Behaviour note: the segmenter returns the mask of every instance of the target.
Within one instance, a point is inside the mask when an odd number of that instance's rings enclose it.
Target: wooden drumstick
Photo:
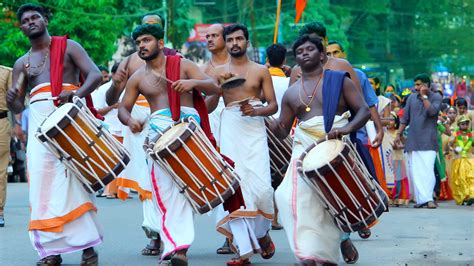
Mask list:
[[[15,91],[16,89],[19,94],[22,94],[23,92],[24,91],[22,86],[24,82],[25,76],[24,72],[22,70],[19,74],[17,81],[15,85]]]
[[[171,84],[172,84],[175,82],[169,79],[152,69],[150,69],[153,74],[158,77],[163,79],[167,82]],[[192,90],[190,91],[189,91],[186,93],[192,94]]]

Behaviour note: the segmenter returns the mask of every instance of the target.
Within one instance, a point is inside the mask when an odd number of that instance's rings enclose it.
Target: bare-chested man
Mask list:
[[[165,56],[163,52],[164,43],[163,38],[164,34],[162,28],[158,25],[143,24],[134,30],[132,36],[139,50],[138,55],[147,63],[133,74],[127,82],[125,94],[119,106],[119,120],[134,132],[141,132],[144,125],[130,115],[139,95],[143,94],[150,106],[151,116],[150,115],[148,136],[151,140],[162,131],[175,122],[174,118],[177,114],[177,118],[193,117],[198,121],[204,119],[203,115],[207,116],[207,110],[196,110],[194,107],[197,100],[201,100],[203,107],[204,103],[200,93],[190,93],[195,88],[207,94],[219,93],[219,89],[213,80],[202,72],[193,62],[176,56]],[[149,161],[151,179],[155,208],[159,209],[160,221],[160,232],[164,246],[162,258],[171,255],[171,265],[187,265],[186,253],[194,238],[193,215],[192,207],[170,176],[154,162]],[[170,106],[177,98],[181,101],[179,106]],[[167,79],[176,80],[170,85]]]
[[[203,65],[201,69],[207,74],[211,76],[215,75],[215,68],[219,66],[228,64],[230,61],[230,56],[227,51],[223,35],[224,27],[222,24],[214,24],[209,26],[206,33],[207,47],[211,54],[211,59]],[[216,97],[206,97],[206,105],[208,109],[211,130],[217,142],[219,142],[219,135],[220,115],[225,106],[222,97]],[[230,248],[227,237],[222,247],[218,248],[216,251],[217,254],[231,254],[233,253]],[[218,206],[215,211],[218,221],[223,214],[223,206]]]
[[[302,71],[302,76],[285,93],[283,97],[280,117],[271,124],[272,131],[280,138],[286,137],[290,132],[294,119],[298,118],[299,123],[295,130],[292,159],[283,181],[276,191],[275,199],[279,209],[280,218],[287,234],[291,249],[302,265],[315,265],[321,263],[331,265],[336,265],[339,259],[339,249],[341,234],[340,230],[334,225],[332,218],[324,208],[323,204],[306,182],[296,174],[294,162],[308,146],[327,135],[332,138],[348,134],[355,131],[366,123],[370,116],[369,110],[361,93],[356,89],[353,81],[347,77],[347,72],[324,70],[321,62],[325,57],[323,45],[320,40],[304,34],[296,40],[293,46],[293,52]],[[324,117],[329,115],[323,112],[323,102],[329,105],[335,112],[333,124],[325,131]],[[350,109],[355,114],[351,122],[348,121]],[[331,93],[342,97],[329,97]],[[339,99],[339,102],[331,102],[330,99]],[[332,82],[325,83],[326,78]],[[324,89],[329,93],[323,94]]]
[[[151,200],[151,185],[149,181],[149,174],[146,163],[146,155],[142,147],[147,134],[147,128],[139,132],[133,133],[129,127],[123,127],[123,143],[126,148],[131,153],[131,159],[125,170],[122,172],[121,177],[117,179],[118,191],[118,197],[123,200],[127,199],[130,189],[137,191],[143,207],[143,220],[142,227],[147,237],[151,241],[141,250],[141,254],[147,256],[157,256],[160,252],[160,245],[161,239],[158,233],[159,225],[157,218],[158,214],[154,214],[154,209]],[[109,105],[113,105],[117,103],[121,94],[123,93],[128,78],[136,72],[141,67],[145,65],[145,61],[135,52],[121,62],[117,71],[112,77],[112,83],[106,94],[106,100]],[[131,115],[142,123],[146,123],[150,113],[149,103],[141,95],[136,102]],[[164,26],[164,22],[161,16],[157,14],[146,14],[142,20],[142,24],[156,24]],[[175,55],[176,51],[168,48],[164,48],[164,55]]]
[[[220,152],[235,161],[235,170],[241,179],[241,187],[245,204],[242,208],[227,214],[219,223],[218,230],[230,239],[238,256],[227,264],[232,265],[239,265],[247,262],[256,249],[260,252],[263,258],[268,259],[274,255],[275,247],[268,233],[273,217],[273,190],[271,186],[269,153],[264,118],[275,113],[277,108],[271,77],[266,67],[250,61],[246,53],[249,43],[248,29],[244,25],[235,24],[225,28],[224,34],[227,50],[231,57],[230,63],[216,68],[215,77],[227,78],[233,75],[243,77],[247,80],[239,87],[228,89],[222,91],[226,108],[221,113],[220,138]],[[263,106],[259,98],[262,92],[268,105]]]
[[[58,265],[63,261],[60,254],[83,250],[82,263],[93,264],[98,262],[98,256],[93,247],[102,242],[102,233],[96,217],[96,209],[90,194],[85,191],[79,179],[70,177],[61,161],[43,145],[35,136],[36,131],[42,123],[56,108],[53,101],[36,101],[54,96],[59,98],[59,103],[67,103],[75,96],[82,98],[87,96],[100,84],[102,77],[97,67],[80,44],[65,37],[56,37],[50,36],[47,28],[49,20],[49,13],[43,7],[32,4],[25,4],[18,9],[17,14],[22,32],[28,37],[32,47],[27,53],[15,62],[13,70],[13,84],[19,84],[8,90],[7,97],[8,106],[13,112],[18,113],[24,109],[25,94],[29,93],[30,100],[29,111],[29,125],[27,153],[29,174],[29,190],[31,217],[29,225],[30,239],[41,258],[37,265]],[[64,50],[64,61],[56,60]],[[84,77],[84,82],[80,85],[79,78],[81,72]],[[53,81],[52,76],[57,77]]]
[[[322,60],[323,68],[326,69],[335,70],[348,72],[351,78],[360,90],[360,83],[358,77],[354,71],[351,65],[346,60],[332,57],[328,57],[324,51]],[[318,22],[311,22],[313,23],[308,23],[301,29],[299,34],[302,35],[307,34],[320,39],[324,47],[327,46],[328,40],[325,26]],[[298,65],[293,67],[290,78],[290,85],[300,78],[302,73],[300,66]]]
[[[214,76],[216,72],[216,68],[223,65],[227,65],[230,61],[230,57],[226,47],[223,35],[224,30],[224,26],[221,24],[213,24],[208,28],[206,33],[207,47],[211,54],[211,58],[207,63],[203,65],[202,69],[207,75]],[[219,141],[219,136],[218,131],[220,120],[220,114],[225,106],[222,97],[215,96],[213,97],[207,97],[206,101],[206,105],[208,109],[211,127],[211,129],[217,141]]]

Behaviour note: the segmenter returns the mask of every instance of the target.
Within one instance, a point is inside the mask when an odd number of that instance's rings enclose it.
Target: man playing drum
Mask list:
[[[371,115],[360,91],[355,88],[355,84],[348,77],[346,72],[323,70],[322,61],[324,57],[324,49],[320,39],[314,38],[304,34],[296,40],[293,46],[293,52],[302,71],[302,77],[291,86],[285,93],[283,97],[280,117],[272,123],[271,130],[281,138],[286,137],[290,131],[295,117],[300,121],[295,130],[292,159],[282,183],[276,191],[276,203],[279,209],[281,221],[285,229],[291,248],[301,265],[313,265],[320,263],[331,265],[336,265],[339,259],[339,248],[341,232],[333,223],[333,219],[324,208],[322,202],[308,185],[297,173],[295,166],[295,161],[302,153],[308,147],[316,141],[325,137],[334,138],[354,132],[365,124]],[[333,107],[329,111],[323,108],[324,101],[327,106]],[[349,122],[349,110],[353,115],[353,119]],[[329,91],[323,95],[323,90]]]
[[[133,32],[132,36],[139,50],[138,54],[146,63],[131,76],[127,83],[125,94],[119,106],[119,119],[134,132],[141,132],[144,125],[131,116],[132,109],[139,95],[144,95],[149,104],[151,113],[150,119],[149,138],[152,139],[180,118],[192,117],[199,121],[208,121],[206,108],[200,92],[194,89],[198,89],[207,94],[217,93],[219,89],[212,79],[207,76],[192,62],[177,56],[165,56],[163,52],[164,43],[163,38],[165,33],[159,25],[144,24],[137,27]],[[164,243],[163,258],[172,255],[171,265],[187,265],[186,253],[194,238],[193,215],[193,208],[174,182],[171,176],[155,163],[150,161],[149,164],[155,208],[158,208],[160,217],[160,234]]]
[[[72,178],[66,173],[64,165],[35,137],[36,131],[40,125],[56,107],[53,101],[40,101],[33,103],[36,99],[58,96],[59,103],[69,102],[74,95],[81,98],[90,94],[100,83],[102,78],[98,69],[89,57],[83,47],[76,42],[63,37],[50,36],[47,29],[49,19],[48,12],[41,6],[30,4],[25,4],[18,9],[17,14],[21,30],[29,39],[32,46],[28,53],[17,60],[13,69],[13,81],[14,87],[7,92],[8,107],[17,114],[24,109],[24,101],[26,92],[30,94],[28,143],[27,150],[29,177],[29,189],[31,216],[29,227],[31,241],[41,258],[37,265],[59,265],[62,260],[60,254],[83,250],[82,264],[97,264],[98,256],[93,247],[102,242],[102,233],[96,218],[96,209],[91,194],[87,193],[78,179]],[[81,73],[85,79],[83,83],[79,88],[79,77]],[[25,90],[32,87],[30,91]]]
[[[221,115],[220,132],[220,143],[221,153],[235,161],[235,170],[241,179],[241,187],[245,205],[236,210],[229,213],[218,223],[218,231],[228,237],[237,249],[238,257],[228,262],[228,265],[242,265],[248,262],[248,259],[257,249],[265,260],[272,257],[275,251],[275,247],[268,233],[273,217],[273,190],[271,186],[270,169],[270,161],[264,117],[272,115],[277,111],[277,107],[271,77],[267,68],[249,60],[246,53],[249,43],[248,32],[246,26],[239,24],[235,24],[225,28],[224,34],[227,50],[231,56],[230,63],[216,68],[215,75],[220,78],[226,78],[237,76],[245,78],[245,82],[240,86],[222,90],[223,98],[226,106]],[[263,106],[259,98],[262,92],[268,105]]]
[[[130,189],[136,190],[142,203],[143,211],[143,220],[142,227],[150,241],[142,250],[141,254],[147,256],[157,256],[160,252],[160,245],[161,239],[158,233],[159,227],[158,214],[152,203],[152,192],[148,169],[146,163],[146,154],[142,146],[148,133],[146,128],[139,132],[133,132],[125,125],[122,130],[123,132],[123,144],[131,154],[131,160],[122,174],[123,178],[118,178],[117,184],[119,184],[118,197],[123,200],[127,200]],[[106,100],[109,105],[113,105],[117,103],[125,88],[126,83],[129,77],[145,64],[136,51],[121,62],[117,71],[112,77],[112,83],[106,93]],[[149,104],[142,95],[138,97],[133,108],[132,116],[144,124],[150,115],[150,111]],[[147,14],[142,19],[142,24],[156,24],[164,26],[164,20],[157,14]],[[165,47],[162,52],[166,55],[175,55],[177,51]]]

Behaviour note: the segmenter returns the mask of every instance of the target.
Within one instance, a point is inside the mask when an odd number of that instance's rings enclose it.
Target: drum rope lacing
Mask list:
[[[370,175],[364,166],[360,157],[355,151],[354,145],[346,139],[343,144],[350,147],[349,152],[353,159],[353,168],[345,156],[340,156],[343,160],[343,164],[349,173],[367,202],[369,206],[370,210],[366,210],[357,200],[355,196],[343,181],[343,179],[330,163],[326,163],[338,180],[340,185],[344,188],[350,199],[356,208],[359,216],[346,206],[344,204],[337,194],[327,182],[317,169],[314,170],[327,189],[328,189],[336,203],[340,211],[330,204],[327,204],[324,194],[318,184],[306,175],[304,171],[302,171],[304,178],[303,179],[317,194],[333,217],[339,229],[345,231],[342,227],[346,226],[352,233],[354,231],[347,215],[351,216],[362,221],[365,227],[368,227],[366,220],[363,214],[371,215],[377,219],[379,217],[373,207],[377,205],[377,203],[369,194],[375,194],[382,206],[386,209],[385,203],[379,194],[375,193],[378,184],[374,182],[373,178],[369,178]],[[355,171],[362,173],[368,184],[372,193],[368,192],[357,175],[355,175]],[[385,194],[379,185],[378,187],[378,192]],[[308,153],[306,150],[304,154]]]
[[[222,204],[224,200],[217,187],[218,185],[222,190],[230,189],[234,195],[235,190],[231,184],[232,180],[240,182],[240,178],[231,171],[225,169],[231,169],[227,162],[226,163],[215,149],[208,149],[212,146],[203,131],[193,118],[189,118],[190,123],[194,123],[196,127],[196,132],[192,132],[189,128],[185,129],[191,133],[191,138],[210,161],[215,168],[222,176],[227,186],[227,187],[217,182],[214,176],[207,170],[199,159],[183,140],[178,137],[178,139],[184,149],[199,167],[207,179],[212,185],[215,191],[214,192],[205,187],[203,183],[178,157],[175,153],[170,150],[168,146],[165,148],[168,152],[179,164],[193,181],[200,189],[202,195],[198,195],[196,191],[190,190],[188,185],[179,177],[169,163],[158,155],[158,151],[156,152],[149,148],[156,143],[150,142],[146,152],[150,155],[153,154],[153,159],[161,166],[172,176],[174,181],[187,196],[186,197],[191,204],[195,212],[199,212],[198,209],[202,207],[190,196],[191,192],[195,197],[204,202],[210,209],[214,208],[211,203],[206,194],[204,193],[203,188],[213,196],[219,198]],[[162,132],[156,131],[162,136],[164,135]],[[223,173],[232,175],[229,177]]]
[[[42,143],[59,159],[64,158],[67,160],[62,160],[66,168],[73,174],[92,191],[91,183],[80,170],[81,169],[89,175],[95,178],[102,187],[106,187],[92,166],[90,162],[105,173],[108,171],[116,178],[118,177],[113,170],[101,156],[106,156],[109,161],[114,163],[118,160],[124,168],[126,165],[121,156],[126,155],[130,156],[125,149],[121,150],[117,149],[122,145],[116,139],[102,132],[102,128],[88,109],[81,108],[76,105],[72,107],[78,109],[77,118],[90,123],[82,123],[97,137],[102,140],[105,147],[107,147],[116,158],[113,158],[98,145],[88,145],[106,167],[107,169],[94,160],[90,160],[90,156],[61,128],[57,124],[53,127],[61,133],[81,157],[87,165],[87,168],[60,146],[56,139],[52,139],[45,133],[40,132],[41,128],[38,129],[37,137],[42,136],[48,141]],[[94,142],[87,132],[68,114],[65,115],[72,126],[88,144]],[[77,102],[80,98],[74,97],[73,102]]]

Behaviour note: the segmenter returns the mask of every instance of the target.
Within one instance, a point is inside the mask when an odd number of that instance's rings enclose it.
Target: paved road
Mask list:
[[[353,237],[360,253],[359,265],[474,265],[474,207],[458,207],[452,202],[443,202],[437,210],[405,208],[392,208],[389,213],[384,214],[380,222],[373,230],[372,238],[363,241],[357,235]],[[104,228],[104,243],[98,248],[101,265],[157,265],[157,257],[144,257],[138,254],[146,242],[141,226],[142,208],[135,194],[135,199],[124,202],[118,200],[98,199],[99,218]],[[38,258],[36,253],[30,243],[27,232],[27,225],[29,218],[27,184],[9,183],[6,216],[6,228],[0,228],[0,265],[34,265]],[[214,231],[214,216],[203,215],[195,218],[196,238],[189,252],[191,265],[224,265],[231,256],[216,255],[215,250],[223,241],[222,237]],[[295,261],[289,248],[284,231],[272,231],[271,234],[277,246],[277,254],[268,262],[254,256],[252,263],[258,265],[289,265]],[[77,264],[80,260],[80,253],[63,255],[63,263],[67,265]]]

